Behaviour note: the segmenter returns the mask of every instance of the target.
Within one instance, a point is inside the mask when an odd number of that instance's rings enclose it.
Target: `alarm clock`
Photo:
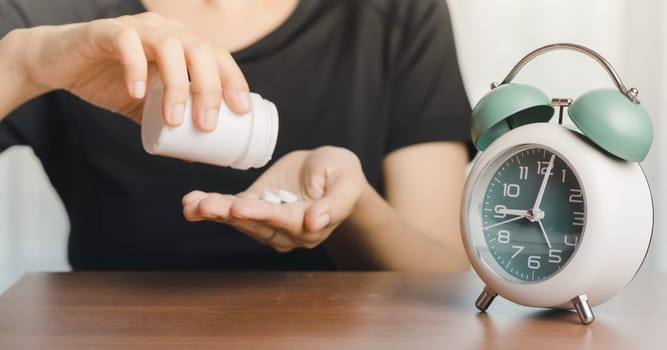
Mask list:
[[[638,162],[647,156],[653,137],[651,119],[639,102],[637,89],[627,89],[610,64],[594,50],[575,44],[559,43],[538,48],[521,59],[500,84],[492,83],[492,90],[479,101],[472,111],[472,140],[480,153],[470,170],[465,186],[461,209],[461,231],[466,252],[473,268],[486,285],[476,302],[477,309],[485,312],[497,295],[518,304],[534,307],[574,309],[584,325],[594,321],[592,307],[605,302],[620,292],[633,278],[644,261],[651,240],[653,228],[653,203],[647,179]],[[587,92],[575,100],[567,98],[549,98],[536,87],[512,82],[519,70],[532,59],[544,53],[561,49],[577,51],[591,57],[606,69],[616,86]],[[563,112],[566,108],[573,126],[563,125]]]

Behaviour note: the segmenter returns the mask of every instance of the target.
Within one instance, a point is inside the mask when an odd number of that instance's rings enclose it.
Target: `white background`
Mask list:
[[[667,125],[662,119],[667,110],[661,103],[667,93],[667,66],[660,63],[667,59],[667,24],[667,5],[659,0],[630,1],[614,0],[567,0],[563,1],[531,0],[449,0],[464,80],[471,104],[475,104],[489,89],[489,83],[502,80],[517,61],[533,49],[555,42],[571,42],[588,46],[603,55],[614,67],[627,86],[639,88],[641,101],[654,119],[655,137],[651,153],[643,164],[652,187],[656,214],[654,237],[645,269],[667,271],[667,240],[663,238],[667,223],[661,215],[667,199],[667,186],[659,181],[667,169],[667,156],[665,152]],[[68,223],[63,207],[49,183],[39,163],[29,149],[16,147],[0,155],[0,292],[25,271],[38,270],[67,270],[66,247]],[[613,87],[612,83],[604,70],[588,57],[574,52],[565,51],[548,53],[535,59],[521,71],[514,81],[539,86],[549,97],[569,97],[575,99],[584,92],[599,87]]]

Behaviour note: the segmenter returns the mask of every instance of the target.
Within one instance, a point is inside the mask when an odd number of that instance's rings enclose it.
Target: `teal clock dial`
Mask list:
[[[581,240],[585,221],[585,202],[584,193],[576,174],[566,161],[547,148],[527,145],[516,149],[489,167],[488,183],[481,206],[483,235],[489,252],[488,257],[493,260],[486,262],[500,275],[507,279],[529,283],[545,279],[553,275],[567,263]]]

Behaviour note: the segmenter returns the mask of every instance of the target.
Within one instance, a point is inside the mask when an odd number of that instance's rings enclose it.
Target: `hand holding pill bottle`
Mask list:
[[[271,158],[276,145],[278,133],[278,113],[274,104],[255,93],[251,93],[251,111],[244,115],[239,115],[231,111],[224,101],[221,102],[217,127],[211,132],[200,131],[195,125],[192,116],[192,96],[188,100],[185,107],[185,115],[183,124],[177,127],[171,127],[165,123],[162,114],[163,84],[158,81],[152,87],[147,96],[143,113],[141,132],[143,148],[150,154],[170,157],[245,170],[251,168],[263,167]]]

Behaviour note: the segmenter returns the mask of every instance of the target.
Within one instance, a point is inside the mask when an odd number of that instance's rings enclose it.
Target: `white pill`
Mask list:
[[[281,201],[285,203],[293,203],[299,200],[299,197],[293,193],[283,190],[279,190],[277,194]]]
[[[264,200],[264,201],[276,204],[281,204],[281,199],[276,194],[266,191],[262,194],[261,199]]]

